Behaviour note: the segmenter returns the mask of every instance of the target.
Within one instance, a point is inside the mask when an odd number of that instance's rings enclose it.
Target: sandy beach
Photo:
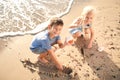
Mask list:
[[[95,32],[95,38],[93,46],[91,49],[84,49],[84,56],[81,54],[80,47],[76,45],[80,44],[79,42],[77,43],[73,46],[67,46],[63,49],[59,49],[56,53],[57,57],[60,59],[63,64],[72,68],[73,72],[70,76],[63,73],[58,72],[54,66],[52,65],[43,65],[38,62],[37,61],[37,57],[38,55],[32,53],[29,49],[30,44],[32,39],[34,35],[27,35],[23,36],[11,37],[6,40],[2,39],[0,41],[0,80],[120,80],[120,29],[120,0],[75,0],[69,13],[63,16],[62,18],[65,24],[61,34],[62,39],[64,42],[65,37],[70,35],[68,31],[68,28],[72,21],[79,16],[82,11],[84,7],[89,5],[94,6],[97,10],[97,12],[93,23],[93,27]],[[104,48],[103,52],[98,51],[99,46]]]

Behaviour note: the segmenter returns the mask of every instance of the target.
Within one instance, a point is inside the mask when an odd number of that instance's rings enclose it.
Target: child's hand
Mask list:
[[[70,45],[74,44],[74,41],[72,37],[66,37],[65,43],[66,45]]]
[[[59,65],[56,65],[59,70],[62,71],[63,70],[63,66],[61,64],[57,64]]]
[[[70,45],[66,40],[64,43],[64,46]]]

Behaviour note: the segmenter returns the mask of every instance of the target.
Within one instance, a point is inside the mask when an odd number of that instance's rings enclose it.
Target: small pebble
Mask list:
[[[113,35],[116,36],[116,34]]]
[[[101,69],[99,68],[96,69],[97,71]]]
[[[111,29],[112,32],[115,30]]]
[[[79,70],[81,71],[80,67]]]
[[[111,76],[114,78],[116,78],[116,76],[114,75]]]

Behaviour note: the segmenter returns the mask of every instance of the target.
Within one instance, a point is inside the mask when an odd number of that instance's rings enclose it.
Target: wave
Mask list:
[[[48,20],[43,22],[42,23],[37,25],[33,30],[26,31],[22,32],[24,31],[20,31],[12,32],[14,31],[8,32],[4,32],[0,33],[0,38],[5,37],[11,37],[18,36],[29,35],[27,34],[33,35],[38,33],[42,31],[47,28],[48,23],[49,21]],[[54,16],[61,17],[68,13],[69,13],[70,10],[73,2],[75,0],[70,0],[67,8],[64,12],[60,13],[61,14],[53,15]],[[51,15],[51,17],[52,17],[52,16]]]

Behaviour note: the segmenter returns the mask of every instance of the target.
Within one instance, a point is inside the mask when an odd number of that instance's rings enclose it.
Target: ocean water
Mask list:
[[[13,36],[29,34],[35,34],[41,31],[47,27],[48,19],[52,16],[56,16],[60,17],[68,13],[70,9],[73,2],[73,0],[0,0],[0,38],[8,36]]]

